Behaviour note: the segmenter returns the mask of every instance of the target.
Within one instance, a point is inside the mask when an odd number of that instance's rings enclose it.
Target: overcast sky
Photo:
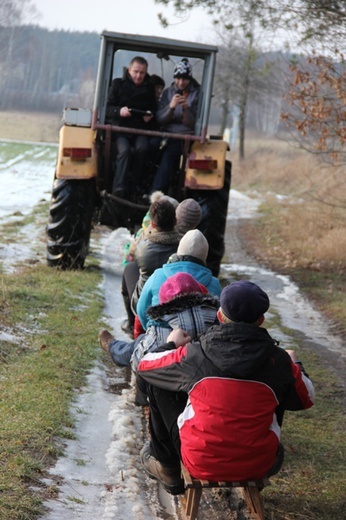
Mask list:
[[[82,31],[95,31],[100,33],[104,30],[133,34],[164,36],[189,41],[198,41],[202,43],[216,43],[213,33],[210,19],[202,9],[194,10],[185,21],[181,21],[173,14],[173,10],[161,5],[155,4],[154,0],[31,0],[41,15],[37,21],[38,25],[51,29],[60,29]],[[160,24],[156,15],[162,11],[174,24],[165,30]]]

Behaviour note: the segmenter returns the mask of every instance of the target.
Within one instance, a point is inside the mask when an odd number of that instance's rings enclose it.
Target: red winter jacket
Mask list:
[[[271,338],[266,329],[242,322],[214,326],[196,342],[177,348],[172,342],[146,355],[139,364],[138,373],[150,384],[173,391],[184,391],[189,394],[185,410],[178,418],[181,442],[181,455],[184,465],[194,477],[211,480],[224,480],[233,481],[263,478],[274,462],[280,437],[280,429],[284,410],[301,410],[313,406],[314,394],[313,384],[300,366],[292,362],[290,356]]]

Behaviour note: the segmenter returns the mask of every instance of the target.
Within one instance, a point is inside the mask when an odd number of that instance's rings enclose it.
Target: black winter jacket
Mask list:
[[[120,117],[120,109],[125,106],[141,110],[150,110],[154,115],[156,110],[156,102],[154,86],[149,81],[149,75],[147,74],[142,84],[138,86],[136,86],[127,72],[124,78],[117,78],[113,80],[109,92],[106,113],[106,118],[107,122],[120,126],[142,129],[149,129],[148,123],[145,123],[142,115],[135,114],[131,117]]]
[[[145,283],[149,277],[157,268],[161,267],[174,252],[176,252],[180,238],[179,234],[176,230],[168,231],[158,231],[157,229],[147,230],[144,238],[138,241],[135,252],[135,259],[138,265],[140,274],[131,301],[132,308],[135,313],[139,297]]]

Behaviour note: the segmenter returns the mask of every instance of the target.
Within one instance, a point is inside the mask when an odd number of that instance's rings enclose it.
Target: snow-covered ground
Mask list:
[[[54,170],[57,154],[57,147],[53,145],[27,144],[11,143],[0,141],[0,176],[1,180],[0,197],[0,219],[12,217],[18,212],[25,215],[31,211],[34,205],[42,199],[49,200],[54,176]]]

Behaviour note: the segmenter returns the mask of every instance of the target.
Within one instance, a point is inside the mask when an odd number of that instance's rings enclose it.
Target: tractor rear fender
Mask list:
[[[209,140],[203,143],[199,142],[194,142],[192,146],[188,157],[186,174],[185,179],[185,187],[196,190],[215,190],[222,189],[224,185],[225,175],[225,170],[226,154],[228,146],[228,142],[221,140]]]
[[[90,128],[74,126],[63,125],[60,131],[58,159],[56,173],[57,179],[90,179],[97,176],[97,154],[95,144],[95,131]]]

